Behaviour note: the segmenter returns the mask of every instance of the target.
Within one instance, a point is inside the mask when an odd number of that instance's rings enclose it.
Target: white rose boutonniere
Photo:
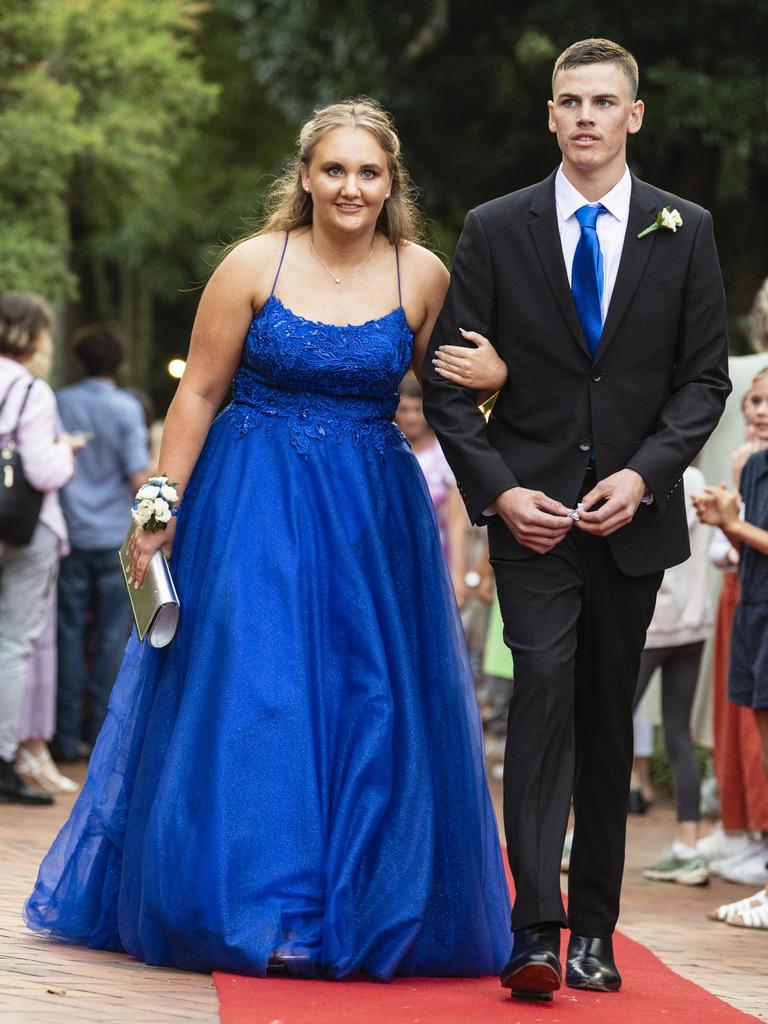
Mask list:
[[[658,214],[654,223],[647,227],[637,235],[637,239],[641,239],[645,236],[662,228],[675,232],[683,225],[683,220],[677,209],[671,209],[665,206]]]
[[[176,506],[179,501],[177,485],[169,482],[166,476],[152,477],[137,491],[132,507],[132,518],[138,527],[152,532],[166,529],[168,523],[177,512]]]

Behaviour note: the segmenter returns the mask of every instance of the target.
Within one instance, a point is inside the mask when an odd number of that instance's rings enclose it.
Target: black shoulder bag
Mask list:
[[[38,522],[44,494],[30,486],[24,475],[21,457],[17,445],[18,427],[35,380],[29,382],[16,422],[5,441],[0,442],[0,542],[16,546],[23,546],[30,542]],[[0,404],[1,415],[13,387],[12,383]]]

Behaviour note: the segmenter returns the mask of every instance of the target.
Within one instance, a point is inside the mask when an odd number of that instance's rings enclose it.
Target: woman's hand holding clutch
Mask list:
[[[158,550],[162,550],[166,558],[170,559],[177,521],[173,518],[168,523],[164,530],[150,531],[139,528],[134,529],[128,543],[128,549],[130,557],[129,582],[135,587],[140,586],[143,581],[147,566],[151,558]]]
[[[487,338],[477,332],[460,329],[463,338],[475,346],[443,345],[437,349],[433,363],[437,372],[446,379],[477,392],[481,404],[498,391],[507,380],[508,368]]]

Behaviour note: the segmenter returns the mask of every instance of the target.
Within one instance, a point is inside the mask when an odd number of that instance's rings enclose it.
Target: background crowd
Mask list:
[[[275,173],[291,145],[291,125],[319,103],[347,94],[373,93],[396,115],[412,176],[421,186],[435,249],[451,253],[467,208],[549,172],[555,155],[541,145],[545,72],[564,42],[595,32],[628,42],[646,71],[642,87],[651,115],[633,151],[633,170],[712,209],[729,301],[734,389],[723,420],[685,482],[693,556],[664,579],[638,682],[636,812],[651,802],[649,719],[659,718],[672,774],[678,823],[670,846],[646,872],[648,879],[702,885],[712,873],[757,892],[711,912],[727,924],[768,929],[768,727],[761,713],[768,701],[744,680],[765,670],[762,620],[740,608],[739,565],[748,546],[753,608],[768,565],[760,536],[736,539],[742,471],[751,466],[747,523],[768,528],[768,483],[753,460],[768,444],[768,306],[766,208],[768,169],[764,47],[768,10],[730,0],[688,0],[660,19],[621,0],[607,12],[590,3],[452,4],[445,0],[389,5],[343,2],[330,11],[313,2],[226,0],[207,6],[178,0],[66,0],[52,7],[43,0],[10,0],[0,13],[0,71],[7,86],[0,114],[0,442],[15,433],[31,483],[46,494],[36,536],[27,548],[0,547],[0,787],[5,798],[42,804],[76,788],[64,766],[86,757],[101,724],[131,620],[116,554],[128,527],[130,498],[151,468],[145,392],[163,409],[173,386],[164,369],[169,356],[183,354],[200,283],[216,259],[218,244],[242,233],[243,219],[259,213],[260,181]],[[452,475],[422,415],[418,383],[405,379],[397,418],[422,467],[432,497],[473,660],[493,773],[499,771],[514,669],[503,639],[483,532],[469,527]],[[718,796],[716,826],[703,835],[699,826],[710,749]],[[645,690],[659,671],[661,701]],[[132,395],[117,380],[143,391]]]

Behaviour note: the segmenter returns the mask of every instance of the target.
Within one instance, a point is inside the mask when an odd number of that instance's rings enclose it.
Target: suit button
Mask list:
[[[590,452],[592,447],[591,443],[589,439],[584,439],[579,442],[579,449],[583,452]]]
[[[592,383],[596,383],[600,382],[601,378],[601,375],[597,374],[596,374],[591,377]]]

